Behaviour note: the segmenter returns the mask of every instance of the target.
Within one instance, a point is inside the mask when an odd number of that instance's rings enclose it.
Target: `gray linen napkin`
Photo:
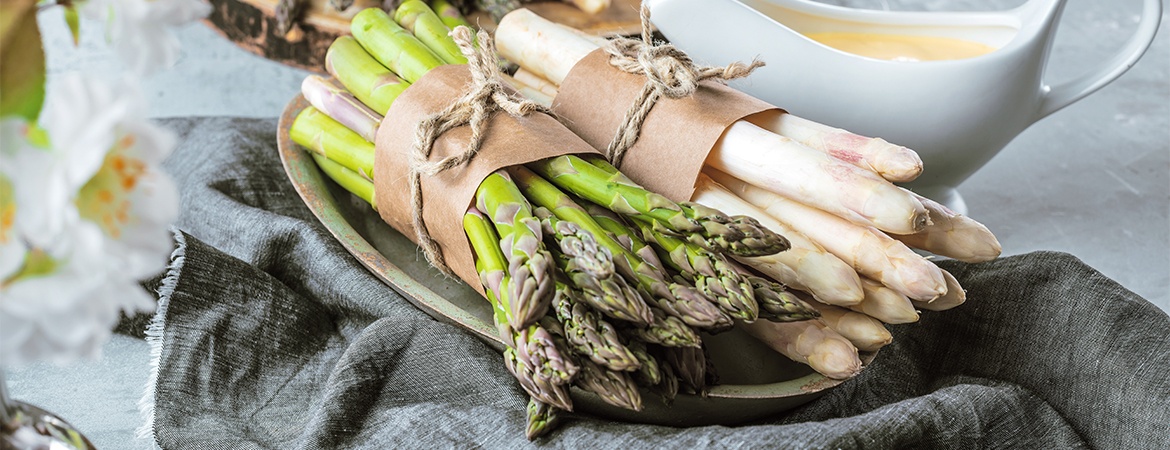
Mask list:
[[[332,448],[899,448],[1170,448],[1170,317],[1067,253],[1038,252],[975,265],[941,261],[968,289],[968,303],[951,311],[924,314],[919,323],[892,327],[895,339],[862,374],[797,410],[749,425],[682,428],[629,424],[575,415],[546,438],[530,443],[524,439],[524,395],[503,368],[500,356],[468,333],[431,319],[372,276],[333,239],[302,203],[281,168],[275,145],[276,121],[223,118],[171,119],[163,123],[181,136],[181,145],[166,164],[181,188],[183,214],[176,224],[178,247],[169,273],[157,284],[161,304],[148,335],[158,354],[157,369],[145,399],[148,415],[145,430],[163,449]]]

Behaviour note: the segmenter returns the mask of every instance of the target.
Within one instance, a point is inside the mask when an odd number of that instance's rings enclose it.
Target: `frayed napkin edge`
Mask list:
[[[136,430],[136,439],[149,439],[157,443],[154,427],[155,411],[155,395],[162,353],[164,332],[168,307],[171,297],[175,290],[185,261],[186,242],[183,233],[173,226],[171,230],[176,246],[170,257],[170,262],[165,276],[157,292],[158,300],[156,311],[145,332],[145,339],[150,349],[150,374],[145,387],[144,393],[138,404],[138,408],[143,420],[142,425]]]

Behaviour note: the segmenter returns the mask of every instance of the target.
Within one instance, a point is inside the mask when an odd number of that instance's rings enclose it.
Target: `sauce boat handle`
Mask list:
[[[1035,120],[1041,119],[1083,98],[1110,83],[1130,69],[1141,57],[1149,47],[1158,29],[1162,14],[1162,0],[1145,0],[1141,19],[1135,32],[1120,51],[1096,70],[1090,72],[1068,81],[1052,86],[1046,84],[1042,86],[1041,102]]]

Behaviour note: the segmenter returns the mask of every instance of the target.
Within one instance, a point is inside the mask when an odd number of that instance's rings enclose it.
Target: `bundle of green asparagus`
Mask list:
[[[869,138],[797,117],[778,109],[743,117],[720,129],[712,148],[703,150],[698,177],[687,200],[756,218],[767,228],[782,234],[790,241],[790,250],[766,256],[735,256],[733,260],[792,288],[788,293],[808,299],[821,312],[821,319],[794,324],[753,323],[744,327],[777,350],[832,377],[834,370],[825,355],[844,356],[853,348],[872,352],[892,340],[884,324],[903,324],[919,320],[918,310],[945,310],[965,302],[965,293],[955,278],[921,254],[928,253],[973,263],[995,259],[1001,251],[997,240],[984,225],[893,183],[914,180],[924,167],[914,151],[876,138]],[[547,20],[521,8],[504,17],[495,33],[502,57],[519,66],[510,80],[518,91],[562,115],[569,127],[583,137],[598,128],[613,127],[612,117],[598,110],[634,111],[630,100],[598,95],[559,95],[568,82],[576,83],[572,92],[589,94],[597,85],[612,85],[630,75],[608,66],[609,73],[586,64],[604,56],[612,66],[622,53],[611,42]],[[700,126],[692,117],[660,111],[655,105],[656,119],[679,131]],[[681,65],[675,65],[662,76],[681,79]],[[677,49],[657,48],[653,55],[677,55]],[[604,141],[592,143],[600,150],[606,149]],[[612,131],[598,136],[606,140],[614,135]],[[847,340],[824,333],[832,330]],[[624,166],[630,174],[638,167]],[[661,146],[646,151],[662,152]]]
[[[567,154],[499,168],[480,180],[462,218],[462,229],[474,259],[474,280],[494,309],[493,319],[505,348],[503,362],[532,400],[528,409],[530,438],[548,431],[560,412],[573,410],[568,388],[573,385],[618,407],[641,410],[643,390],[671,399],[680,392],[703,394],[714,377],[701,336],[749,323],[790,324],[814,320],[821,314],[777,282],[736,262],[737,258],[764,258],[788,250],[790,242],[748,215],[728,215],[698,203],[678,203],[643,188],[595,154]],[[482,60],[484,52],[491,53],[492,39],[484,33],[474,38],[481,49],[472,48],[470,32],[465,26],[451,30],[420,0],[406,0],[390,15],[379,9],[365,9],[352,19],[352,35],[337,39],[327,52],[326,67],[333,80],[311,75],[304,80],[301,92],[311,105],[299,113],[289,129],[291,139],[306,149],[329,178],[376,208],[379,203],[374,161],[381,128],[399,119],[389,112],[403,92],[440,66]],[[855,363],[838,376],[852,376],[860,366]],[[379,174],[399,178],[406,174]]]

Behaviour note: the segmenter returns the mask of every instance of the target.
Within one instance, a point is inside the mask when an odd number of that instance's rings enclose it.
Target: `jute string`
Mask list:
[[[524,116],[534,112],[548,112],[541,105],[525,100],[518,100],[507,92],[502,84],[493,41],[488,33],[481,30],[475,38],[467,27],[459,26],[450,34],[467,60],[472,80],[469,92],[454,101],[444,109],[425,118],[417,125],[415,138],[410,154],[409,179],[412,211],[412,225],[419,245],[428,262],[448,276],[455,276],[445,262],[440,247],[427,230],[423,216],[423,201],[421,187],[422,176],[435,176],[447,170],[461,166],[471,161],[478,152],[487,131],[486,127],[492,114],[501,110],[513,116]],[[471,134],[466,147],[462,153],[451,155],[437,161],[428,161],[435,141],[445,132],[464,125],[470,126]]]
[[[644,120],[661,97],[677,99],[692,95],[704,80],[726,81],[747,76],[757,68],[764,66],[764,62],[755,59],[749,64],[735,62],[723,67],[697,65],[686,53],[669,44],[654,45],[649,8],[643,3],[640,13],[642,31],[641,40],[622,37],[614,37],[605,48],[610,55],[610,64],[625,72],[645,75],[647,80],[638,97],[627,111],[616,134],[607,147],[605,155],[612,164],[619,167],[626,152],[638,140]]]

